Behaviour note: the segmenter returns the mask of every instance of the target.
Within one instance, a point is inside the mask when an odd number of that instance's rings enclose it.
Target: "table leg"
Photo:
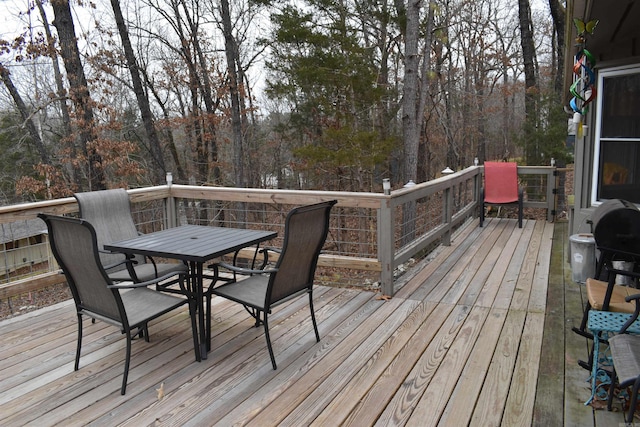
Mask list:
[[[196,318],[197,316],[197,305],[194,296],[193,292],[189,291],[189,294],[187,295],[189,307],[191,321],[192,333],[192,340],[193,338],[195,357],[197,362],[201,362],[201,353],[199,350],[199,344],[197,322]],[[188,279],[191,281],[191,278]]]
[[[207,346],[207,350],[210,351],[211,349],[211,311],[212,291],[219,278],[219,271],[217,265],[210,266],[213,270],[213,276],[211,276],[211,282],[208,288],[205,293],[206,303],[206,311],[207,309],[206,318],[206,326]]]
[[[194,263],[193,268],[195,269],[196,291],[196,303],[198,308],[199,334],[200,339],[199,343],[201,359],[206,360],[208,351],[207,340],[208,336],[205,318],[209,316],[206,312],[206,307],[204,306],[203,277],[203,263]]]
[[[193,263],[190,263],[187,278],[187,285],[185,291],[186,296],[189,302],[189,306],[191,321],[193,339],[195,356],[197,362],[201,362],[202,358],[200,347],[199,331],[197,318],[199,315],[197,292],[197,278]]]

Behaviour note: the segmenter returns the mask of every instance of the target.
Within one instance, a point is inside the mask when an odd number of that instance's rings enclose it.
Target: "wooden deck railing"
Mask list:
[[[439,243],[448,245],[453,231],[464,221],[477,215],[478,199],[483,168],[473,166],[459,172],[430,181],[392,191],[389,195],[378,193],[367,193],[214,187],[179,185],[167,185],[129,190],[136,222],[145,232],[186,223],[229,226],[275,228],[282,227],[284,216],[292,206],[334,199],[339,201],[332,214],[332,229],[327,250],[321,257],[319,265],[336,270],[341,269],[363,272],[376,276],[383,293],[390,295],[394,293],[394,270],[413,257],[420,256]],[[547,209],[547,219],[552,221],[554,209],[555,167],[518,167],[527,188],[526,207]],[[74,197],[0,207],[0,224],[35,219],[40,212],[60,215],[77,213],[78,209]],[[0,300],[64,281],[64,276],[48,271],[33,276],[0,284]],[[342,281],[346,275],[337,275],[336,281]],[[526,179],[531,179],[536,184],[531,186]]]

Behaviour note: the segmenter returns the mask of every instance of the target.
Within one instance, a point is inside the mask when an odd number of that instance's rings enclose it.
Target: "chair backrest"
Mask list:
[[[96,233],[91,224],[81,219],[40,214],[39,217],[43,219],[47,225],[51,249],[67,280],[74,298],[77,310],[94,314],[102,320],[121,326],[123,321],[124,310],[118,293],[108,288],[109,279],[103,268],[98,255]]]
[[[493,203],[500,204],[518,202],[518,180],[517,163],[513,162],[484,162],[484,178],[485,182],[484,189],[484,201],[488,203]]]
[[[312,288],[318,257],[328,235],[330,213],[332,206],[338,202],[336,200],[294,208],[286,217],[284,241],[281,254],[276,264],[278,272],[270,276],[269,287],[267,291],[267,300],[270,305],[276,303],[301,292]]]
[[[78,193],[74,194],[79,206],[80,217],[91,223],[95,230],[97,238],[98,248],[102,251],[103,245],[137,237],[138,233],[132,216],[129,195],[124,189],[111,189],[98,191]],[[99,252],[100,260],[104,266],[115,264],[124,260],[124,255]],[[115,268],[110,272],[126,269],[125,263]],[[134,261],[141,263],[145,262],[143,257],[137,256]]]

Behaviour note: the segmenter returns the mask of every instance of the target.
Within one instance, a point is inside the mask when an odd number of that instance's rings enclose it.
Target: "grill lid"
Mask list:
[[[628,201],[619,199],[612,199],[604,202],[595,210],[591,218],[594,238],[599,249],[640,255],[640,210],[632,203]]]

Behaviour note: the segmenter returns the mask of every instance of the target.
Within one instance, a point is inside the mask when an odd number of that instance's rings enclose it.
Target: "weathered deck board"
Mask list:
[[[372,358],[363,365],[349,383],[340,389],[336,395],[312,423],[316,425],[327,425],[333,422],[340,424],[344,423],[346,418],[367,424],[367,416],[370,424],[378,417],[380,412],[386,405],[389,399],[389,393],[378,393],[375,389],[392,390],[398,387],[397,382],[405,377],[406,373],[398,373],[396,369],[406,369],[415,363],[416,352],[410,350],[414,346],[420,346],[420,340],[429,340],[446,316],[431,316],[436,304],[420,303],[406,320],[384,344]],[[424,322],[429,317],[432,326],[429,331],[419,329],[424,327]],[[364,396],[354,400],[353,396]]]
[[[481,332],[459,378],[440,419],[440,425],[453,427],[463,425],[468,425],[484,382],[483,380],[487,375],[496,346],[506,318],[506,310],[498,309],[491,309],[486,319]]]
[[[304,297],[277,308],[270,318],[272,339],[279,370],[272,370],[262,329],[256,327],[241,307],[214,297],[213,348],[206,361],[195,363],[187,308],[158,319],[150,325],[151,342],[134,341],[127,396],[119,395],[125,342],[117,329],[86,320],[80,371],[73,372],[77,326],[73,305],[68,303],[0,322],[0,425],[165,425],[172,426],[235,425],[356,425],[475,426],[494,425],[613,425],[622,422],[622,416],[582,405],[589,395],[588,373],[576,363],[587,356],[587,342],[569,330],[581,318],[582,288],[570,280],[566,259],[566,225],[526,220],[521,230],[514,220],[489,220],[480,229],[474,222],[458,231],[451,246],[439,248],[433,258],[418,263],[404,279],[395,297],[389,301],[377,300],[374,294],[351,289],[316,287],[314,298],[322,341],[316,344]],[[158,399],[157,389],[163,384],[164,398]]]
[[[557,301],[556,305],[548,304],[545,319],[545,330],[555,333],[545,333],[543,337],[543,349],[541,355],[536,399],[537,403],[534,412],[533,425],[557,426],[564,425],[564,413],[563,409],[565,376],[556,374],[565,371],[565,334],[557,332],[565,329],[565,299],[564,272],[563,267],[567,259],[565,250],[565,246],[568,240],[563,235],[567,233],[565,227],[555,226],[552,249],[558,256],[551,257],[547,291],[547,297],[550,302]]]

